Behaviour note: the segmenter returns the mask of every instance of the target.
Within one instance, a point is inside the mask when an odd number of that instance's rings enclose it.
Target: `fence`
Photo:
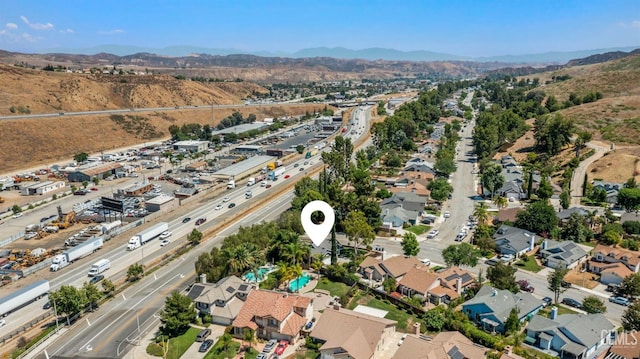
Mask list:
[[[22,333],[39,324],[43,320],[53,315],[52,310],[34,319],[24,325],[18,329],[7,335],[1,338],[0,339],[0,345],[4,345],[8,341],[14,338]]]
[[[25,231],[21,231],[1,241],[0,242],[0,247],[2,247],[12,242],[24,237],[26,232]]]

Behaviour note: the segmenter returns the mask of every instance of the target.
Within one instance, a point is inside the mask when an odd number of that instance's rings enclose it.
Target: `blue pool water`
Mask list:
[[[257,281],[260,281],[264,279],[266,274],[270,271],[266,268],[259,268],[257,271]],[[251,272],[247,272],[244,276],[245,280],[252,283],[256,282],[256,272],[255,274],[252,270]]]
[[[307,285],[311,278],[311,276],[307,274],[303,274],[302,276],[297,278],[290,282],[289,286],[289,290],[293,292],[295,292]]]

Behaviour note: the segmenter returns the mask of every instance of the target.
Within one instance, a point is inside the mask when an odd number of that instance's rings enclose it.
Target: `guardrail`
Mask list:
[[[49,317],[53,314],[52,311],[50,311],[32,320],[13,332],[1,338],[0,339],[0,345],[4,345],[8,341],[14,339],[15,337],[37,325],[43,320]]]
[[[26,232],[25,231],[21,231],[1,241],[0,242],[0,247],[2,247],[12,242],[24,237]]]

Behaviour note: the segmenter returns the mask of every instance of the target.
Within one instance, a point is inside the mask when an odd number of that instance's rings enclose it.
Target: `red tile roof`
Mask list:
[[[305,318],[293,312],[294,308],[301,308],[305,310],[311,305],[311,298],[283,293],[259,290],[252,290],[248,296],[240,312],[234,321],[232,326],[241,328],[248,327],[255,330],[259,326],[255,323],[254,318],[258,317],[262,318],[271,317],[280,322],[291,321],[291,323],[285,322],[282,327],[285,334],[285,330],[290,331],[296,325],[300,323],[295,332],[299,331],[306,321]]]

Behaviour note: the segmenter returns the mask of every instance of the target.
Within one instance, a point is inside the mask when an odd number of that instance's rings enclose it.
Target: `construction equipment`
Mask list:
[[[58,213],[58,219],[50,224],[52,225],[50,226],[55,226],[59,228],[60,229],[64,229],[68,228],[74,224],[75,222],[76,212],[74,211],[73,210],[67,213],[63,213],[60,205],[57,207]]]

